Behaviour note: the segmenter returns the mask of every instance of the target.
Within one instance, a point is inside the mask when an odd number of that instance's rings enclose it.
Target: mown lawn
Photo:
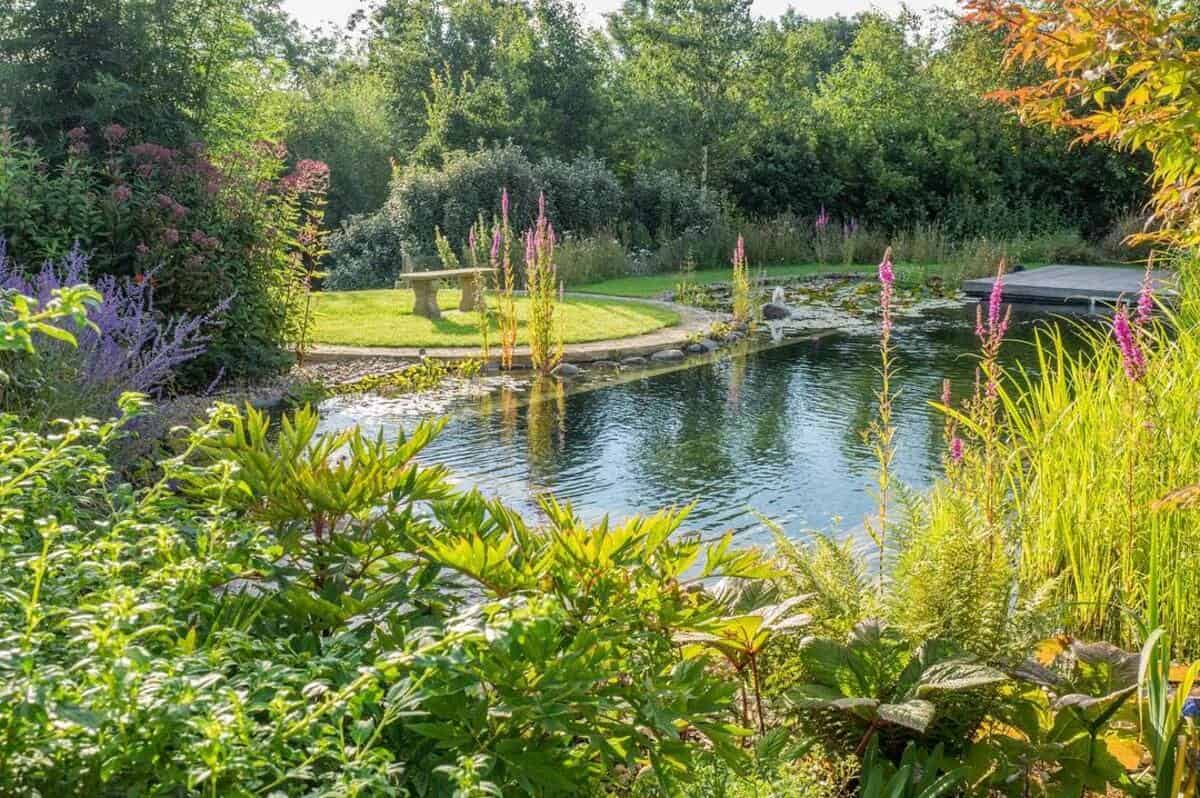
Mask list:
[[[458,311],[459,291],[454,289],[439,290],[438,299],[443,319],[435,321],[412,315],[413,297],[411,290],[385,289],[367,291],[323,292],[316,295],[316,306],[314,340],[318,343],[361,346],[424,347],[472,347],[482,345],[477,313]],[[593,298],[568,297],[556,314],[561,314],[564,343],[577,343],[633,336],[679,323],[679,315],[668,309],[639,302]],[[518,343],[525,343],[525,322],[528,305],[525,297],[519,297],[516,302],[519,322]],[[493,314],[491,344],[498,345],[498,333]],[[489,305],[495,308],[495,296],[488,296]]]

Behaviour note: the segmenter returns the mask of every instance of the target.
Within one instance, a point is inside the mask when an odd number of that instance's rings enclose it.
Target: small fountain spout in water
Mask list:
[[[778,342],[782,337],[785,322],[792,317],[792,312],[786,304],[786,295],[783,286],[776,286],[772,293],[771,301],[763,305],[761,309],[762,317],[770,332],[773,341]]]

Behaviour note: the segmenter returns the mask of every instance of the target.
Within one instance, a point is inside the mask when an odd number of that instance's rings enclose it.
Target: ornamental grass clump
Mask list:
[[[545,214],[545,198],[542,194],[539,198],[539,214],[535,227],[525,232],[525,271],[527,292],[529,301],[528,320],[528,335],[532,365],[535,370],[543,374],[549,373],[562,359],[562,335],[555,318],[555,311],[561,296],[554,259],[555,231]]]

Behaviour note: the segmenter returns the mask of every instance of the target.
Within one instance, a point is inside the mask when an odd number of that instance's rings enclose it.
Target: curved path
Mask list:
[[[668,308],[680,316],[679,324],[630,337],[564,345],[564,362],[581,363],[648,355],[664,349],[682,348],[694,334],[706,332],[712,323],[726,318],[723,314],[668,301],[567,292],[568,296],[617,300],[625,302],[638,302]],[[310,361],[349,360],[363,358],[411,361],[423,356],[450,361],[479,358],[479,347],[366,347],[318,344],[305,357]],[[516,368],[530,368],[530,355],[528,346],[517,346],[514,351],[513,363]],[[499,353],[498,347],[493,347],[493,352]]]

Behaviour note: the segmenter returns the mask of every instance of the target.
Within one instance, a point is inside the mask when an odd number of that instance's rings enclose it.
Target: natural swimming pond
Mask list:
[[[594,520],[606,512],[615,518],[695,502],[687,528],[710,534],[735,528],[747,544],[768,538],[759,515],[770,517],[795,537],[813,528],[856,527],[871,510],[875,461],[864,435],[876,411],[878,343],[874,336],[837,334],[740,353],[721,353],[709,362],[660,373],[627,374],[563,391],[551,380],[541,386],[498,389],[485,396],[455,400],[444,433],[422,454],[422,460],[447,464],[460,484],[503,497],[516,507],[532,512],[535,494],[548,491],[573,504],[585,519]],[[970,392],[975,370],[974,304],[899,324],[894,337],[900,395],[895,407],[897,477],[915,489],[928,486],[942,465],[943,417],[927,403],[938,398],[943,378],[951,378],[958,399]],[[360,423],[366,430],[410,428],[420,416],[411,399],[363,396],[332,399],[322,407],[326,429]],[[1035,326],[1054,322],[1050,315],[1016,312],[1002,356],[1005,363],[1033,363],[1031,340]]]

